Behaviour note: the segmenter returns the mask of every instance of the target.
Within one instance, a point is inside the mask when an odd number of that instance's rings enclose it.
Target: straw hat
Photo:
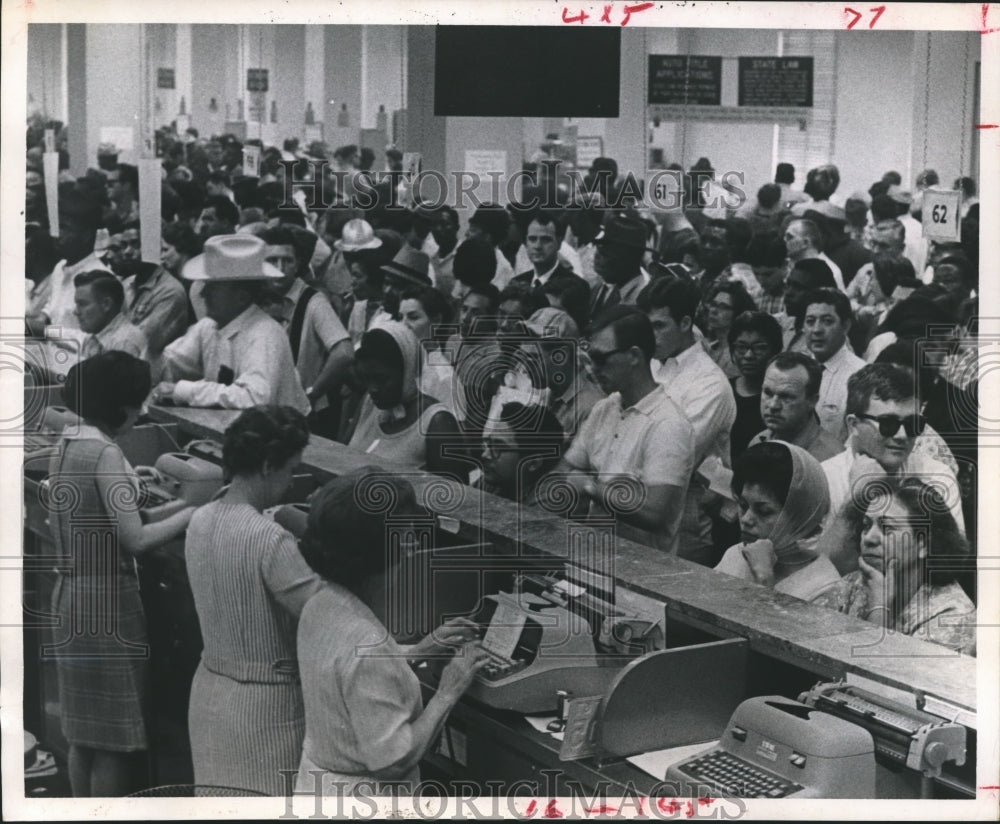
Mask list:
[[[280,279],[284,277],[281,270],[265,261],[266,245],[260,238],[245,234],[214,236],[205,241],[203,254],[191,259],[183,268],[182,277],[189,280],[208,280],[219,281]]]

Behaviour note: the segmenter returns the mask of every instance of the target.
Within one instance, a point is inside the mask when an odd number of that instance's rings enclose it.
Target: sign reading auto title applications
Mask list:
[[[813,57],[739,57],[738,62],[738,106],[809,108],[813,106]]]
[[[961,238],[961,192],[930,189],[924,192],[921,209],[922,217],[923,235],[927,239],[939,242],[959,242]]]
[[[648,103],[666,105],[700,105],[717,106],[721,104],[722,68],[722,58],[714,56],[666,55],[650,55],[648,65]]]
[[[253,69],[247,69],[247,80],[246,89],[250,92],[269,92],[268,69],[258,68]]]
[[[175,89],[175,70],[172,68],[157,68],[157,88],[162,89]]]

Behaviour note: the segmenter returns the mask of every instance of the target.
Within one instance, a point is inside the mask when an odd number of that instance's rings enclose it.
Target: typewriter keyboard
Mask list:
[[[488,658],[487,662],[479,672],[479,677],[489,681],[496,681],[507,677],[519,671],[524,668],[525,662],[521,660],[514,660],[503,658],[499,656],[487,649]]]
[[[716,750],[706,755],[700,756],[681,765],[680,769],[695,780],[715,785],[722,795],[744,798],[782,798],[803,790],[802,786],[760,768],[740,758],[720,750]]]

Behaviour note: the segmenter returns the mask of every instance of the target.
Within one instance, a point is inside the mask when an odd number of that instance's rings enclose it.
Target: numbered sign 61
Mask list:
[[[960,207],[961,192],[955,191],[943,191],[927,190],[924,194],[921,208],[923,232],[925,238],[940,242],[957,242],[961,240]]]

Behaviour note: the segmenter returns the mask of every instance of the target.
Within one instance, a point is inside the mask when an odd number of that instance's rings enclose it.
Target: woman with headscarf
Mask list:
[[[780,441],[769,441],[751,446],[737,459],[734,469],[732,488],[739,507],[742,542],[730,548],[715,569],[723,573],[750,580],[803,600],[811,600],[840,581],[840,576],[832,562],[814,549],[814,543],[830,505],[828,484],[820,463],[802,448]]]
[[[418,382],[421,353],[420,342],[405,324],[388,320],[383,326],[366,332],[355,355],[355,375],[366,392],[347,445],[373,456],[433,472],[462,474],[462,470],[445,457],[444,443],[458,434],[458,427],[454,417],[443,404],[421,392]]]

